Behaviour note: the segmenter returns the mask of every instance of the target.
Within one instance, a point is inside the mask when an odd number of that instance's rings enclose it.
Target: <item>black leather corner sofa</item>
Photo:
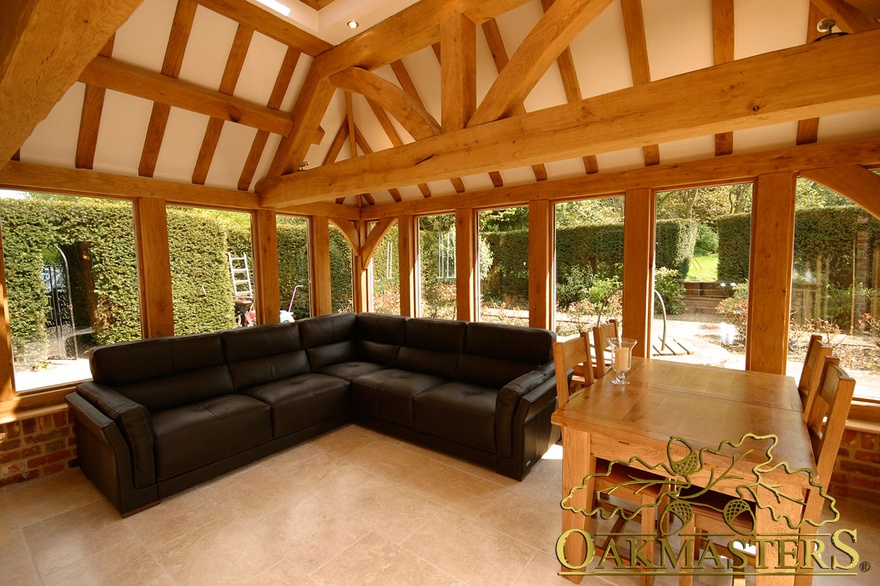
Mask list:
[[[292,323],[244,328],[208,334],[142,340],[97,348],[90,357],[93,381],[81,383],[67,399],[73,416],[81,470],[123,515],[134,513],[191,486],[353,421],[383,432],[493,468],[505,476],[521,480],[559,436],[550,422],[556,397],[551,348],[555,333],[545,330],[493,324],[348,313],[309,318]]]

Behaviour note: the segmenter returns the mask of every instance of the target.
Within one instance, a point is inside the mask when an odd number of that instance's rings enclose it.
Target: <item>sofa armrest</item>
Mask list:
[[[156,483],[153,442],[153,434],[150,413],[143,405],[131,400],[109,387],[93,382],[85,382],[77,385],[77,393],[88,402],[116,424],[128,446],[130,456],[134,487],[143,488]]]
[[[553,362],[551,361],[539,368],[520,376],[503,387],[499,392],[496,404],[496,443],[499,457],[508,458],[512,455],[513,428],[515,415],[519,409],[519,404],[524,397],[533,397],[533,401],[548,394],[555,400],[555,376]]]

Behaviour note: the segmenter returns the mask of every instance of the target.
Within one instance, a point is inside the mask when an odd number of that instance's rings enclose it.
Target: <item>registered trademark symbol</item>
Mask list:
[[[860,571],[864,573],[868,572],[871,568],[871,563],[866,561],[860,563],[859,567]]]

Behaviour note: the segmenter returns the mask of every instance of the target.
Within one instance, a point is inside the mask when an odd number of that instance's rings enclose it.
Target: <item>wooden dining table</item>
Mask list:
[[[625,376],[630,384],[623,386],[612,384],[613,372],[599,379],[555,412],[551,421],[562,428],[563,458],[563,496],[573,508],[583,509],[593,500],[593,482],[584,480],[596,471],[597,460],[630,462],[633,468],[649,469],[639,463],[658,464],[686,457],[690,450],[717,449],[725,442],[735,443],[747,434],[776,437],[779,441],[772,449],[772,462],[785,462],[792,469],[816,470],[795,380],[786,376],[666,361],[634,358],[632,370]],[[767,454],[744,446],[738,448],[725,445],[724,456],[705,451],[700,470],[687,478],[696,486],[711,484],[712,489],[736,496],[737,481],[715,483],[719,475],[731,466],[734,456],[740,458],[732,471],[748,477],[755,465],[767,460]],[[788,494],[804,498],[810,488],[809,474],[791,474],[779,467],[767,473],[764,481],[778,485]],[[756,531],[763,535],[793,532],[783,522],[773,520],[769,511],[759,508],[756,513]],[[562,509],[562,535],[571,530],[590,531],[590,516]],[[564,542],[565,560],[575,566],[585,560],[586,540],[572,537]],[[794,574],[781,575],[775,571],[773,560],[769,560],[768,567],[755,578],[759,586],[794,583]],[[775,511],[795,516],[802,514],[799,504],[786,501],[775,507]],[[588,570],[580,573],[564,566],[561,573],[577,582]],[[688,443],[670,442],[671,438],[680,438]]]

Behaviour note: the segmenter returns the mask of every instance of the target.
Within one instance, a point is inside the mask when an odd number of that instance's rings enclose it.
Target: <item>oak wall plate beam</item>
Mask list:
[[[47,191],[56,193],[122,199],[162,199],[169,203],[240,210],[259,210],[257,197],[253,193],[165,181],[157,179],[117,175],[87,170],[72,169],[11,161],[0,173],[0,187],[29,191]]]
[[[50,112],[76,80],[80,72],[100,51],[115,32],[141,4],[142,0],[68,0],[61,5],[53,0],[4,0],[0,9],[0,128],[0,169],[12,158],[34,129]]]
[[[581,101],[432,137],[407,145],[285,177],[269,177],[256,185],[263,206],[276,207],[327,200],[354,194],[433,181],[455,175],[467,175],[637,147],[820,116],[880,107],[880,77],[872,73],[880,68],[880,30],[769,53],[637,86]]]
[[[880,138],[806,145],[771,151],[731,155],[723,157],[614,172],[610,172],[524,185],[470,192],[463,199],[454,194],[434,197],[429,200],[408,201],[401,204],[383,204],[363,211],[362,218],[368,220],[405,214],[428,215],[454,212],[460,209],[522,206],[532,201],[546,199],[560,201],[616,195],[629,190],[647,187],[666,190],[699,186],[750,181],[759,175],[782,171],[794,172],[822,167],[830,160],[846,165],[880,165]],[[307,204],[288,208],[305,214],[328,204]]]

